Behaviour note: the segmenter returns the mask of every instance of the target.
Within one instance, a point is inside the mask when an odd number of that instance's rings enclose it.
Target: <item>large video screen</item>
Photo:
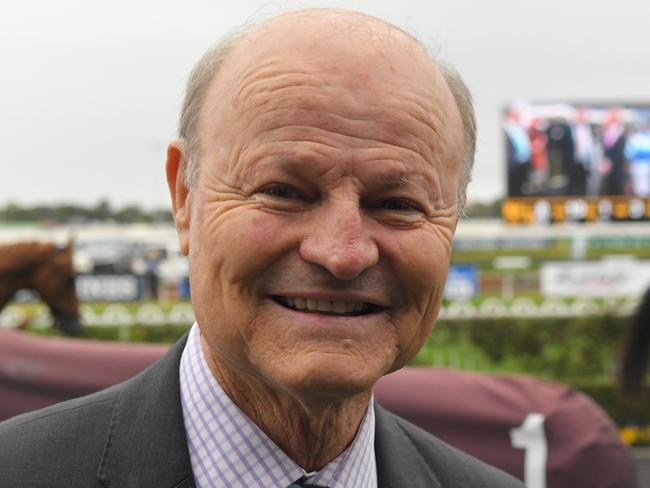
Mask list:
[[[502,212],[506,221],[514,223],[542,223],[574,221],[621,220],[645,220],[650,218],[650,104],[620,103],[547,103],[519,102],[507,105],[503,114],[502,125],[507,173],[507,198],[504,202]]]

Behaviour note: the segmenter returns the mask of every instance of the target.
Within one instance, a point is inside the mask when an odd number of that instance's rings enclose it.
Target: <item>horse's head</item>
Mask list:
[[[73,263],[72,245],[70,241],[65,247],[53,249],[51,258],[46,261],[37,271],[34,277],[34,287],[38,290],[41,297],[48,305],[57,327],[67,335],[77,335],[81,329],[79,318],[79,303],[75,289],[75,273]]]

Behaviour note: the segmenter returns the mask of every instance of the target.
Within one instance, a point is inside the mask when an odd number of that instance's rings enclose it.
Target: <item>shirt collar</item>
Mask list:
[[[223,390],[210,371],[200,345],[200,330],[196,322],[192,328],[181,359],[180,374],[181,400],[191,462],[197,488],[212,486],[216,483],[220,486],[255,488],[285,487],[307,475],[310,483],[336,488],[354,487],[365,488],[376,488],[377,484],[374,444],[375,421],[372,398],[352,444],[336,458],[316,473],[307,473],[284,453],[254,422],[239,409]]]

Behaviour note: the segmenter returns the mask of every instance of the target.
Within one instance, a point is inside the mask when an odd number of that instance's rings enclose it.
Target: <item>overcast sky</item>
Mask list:
[[[12,200],[22,204],[66,202],[93,203],[104,197],[119,206],[135,203],[151,208],[168,205],[164,168],[166,144],[174,136],[185,80],[194,62],[219,36],[244,23],[286,8],[328,6],[355,9],[376,15],[410,31],[429,43],[440,46],[442,57],[456,65],[474,93],[479,127],[479,144],[474,181],[470,187],[470,200],[489,200],[503,195],[505,183],[499,123],[501,106],[511,100],[629,100],[650,102],[650,42],[648,35],[650,0],[587,1],[583,0],[435,0],[290,2],[169,0],[142,1],[44,0],[5,2],[0,20],[0,205]]]

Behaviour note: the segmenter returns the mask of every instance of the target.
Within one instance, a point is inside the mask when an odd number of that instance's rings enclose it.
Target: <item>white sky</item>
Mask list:
[[[266,2],[250,0],[225,1],[115,0],[110,2],[90,0],[25,0],[4,3],[0,20],[0,205],[12,200],[23,204],[69,202],[92,204],[105,197],[118,207],[133,202],[149,208],[169,205],[163,170],[167,142],[175,135],[177,116],[186,78],[195,60],[221,35],[251,19],[285,8],[331,6],[360,10],[381,17],[442,48],[442,57],[456,65],[474,93],[479,127],[479,143],[474,181],[470,187],[470,199],[485,200],[502,196],[505,187],[499,120],[502,104],[516,99],[553,100],[634,100],[650,102],[650,0],[498,0],[300,1]]]

